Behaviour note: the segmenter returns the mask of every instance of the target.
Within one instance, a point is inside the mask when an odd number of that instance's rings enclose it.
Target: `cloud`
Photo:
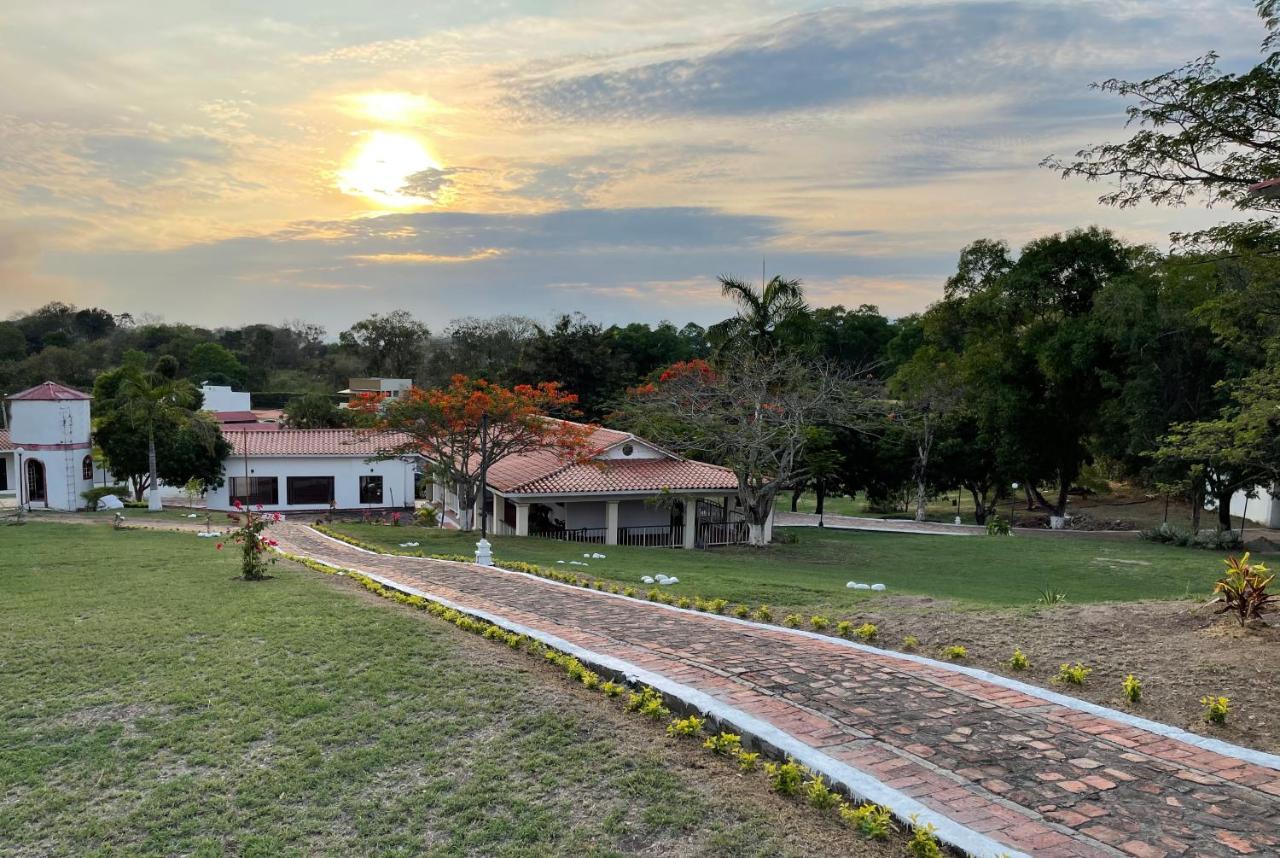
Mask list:
[[[377,264],[429,264],[474,262],[499,256],[503,251],[496,248],[486,248],[475,252],[457,255],[448,255],[410,252],[396,253],[357,254],[346,257],[352,261]]]
[[[179,176],[193,165],[222,163],[229,157],[229,147],[223,142],[208,136],[192,136],[167,138],[151,135],[102,134],[85,137],[80,151],[84,158],[100,167],[102,172],[123,185],[146,185],[159,180]]]

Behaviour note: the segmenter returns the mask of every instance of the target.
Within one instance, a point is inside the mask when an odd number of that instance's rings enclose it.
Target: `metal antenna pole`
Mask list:
[[[481,423],[480,446],[481,464],[479,498],[481,509],[481,539],[487,539],[488,507],[486,500],[487,472],[487,432],[488,424],[487,411],[481,414]]]

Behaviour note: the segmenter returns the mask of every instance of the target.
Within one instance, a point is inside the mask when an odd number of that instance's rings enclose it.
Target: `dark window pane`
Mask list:
[[[82,465],[82,478],[85,480],[92,480],[93,476],[93,467],[92,456],[86,455],[83,460]]]
[[[230,480],[230,494],[233,502],[237,500],[246,505],[271,505],[278,504],[278,477],[236,477],[232,476]]]
[[[287,496],[289,505],[322,505],[327,506],[333,498],[334,480],[333,476],[301,476],[301,477],[287,477]]]
[[[361,504],[370,504],[381,505],[383,501],[383,477],[379,475],[362,475],[360,479],[359,493]]]

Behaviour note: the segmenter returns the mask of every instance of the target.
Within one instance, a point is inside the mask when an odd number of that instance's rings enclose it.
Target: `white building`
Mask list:
[[[1235,518],[1244,518],[1257,524],[1270,528],[1280,528],[1280,500],[1277,496],[1280,492],[1280,485],[1274,485],[1270,487],[1258,486],[1253,490],[1254,497],[1249,497],[1247,492],[1238,492],[1231,498],[1230,513]]]
[[[380,461],[372,458],[405,440],[396,434],[347,429],[312,430],[236,431],[232,426],[222,426],[224,436],[233,446],[233,454],[224,464],[224,485],[207,493],[206,502],[209,509],[232,510],[236,499],[248,506],[261,505],[264,510],[287,512],[411,508],[414,502],[416,478],[421,459],[415,456],[400,456]]]
[[[348,387],[338,392],[348,396],[353,403],[358,398],[372,397],[380,400],[404,398],[413,387],[412,379],[395,378],[367,377],[365,378],[350,378]]]
[[[497,535],[531,536],[590,543],[690,548],[748,542],[748,525],[736,507],[737,477],[728,469],[680,457],[630,433],[596,427],[589,440],[593,453],[586,462],[567,462],[552,449],[508,456],[495,463],[488,471],[485,504],[490,504],[490,531]],[[447,522],[459,523],[462,516],[455,487],[433,484],[433,502],[443,510]],[[771,540],[772,518],[764,528],[764,541]],[[474,523],[478,528],[479,502]]]
[[[9,431],[0,433],[0,492],[12,496],[18,504],[32,508],[75,510],[86,505],[80,493],[92,487],[94,474],[91,448],[90,395],[53,382],[47,382],[8,397],[10,421]]]
[[[206,384],[202,385],[200,389],[203,396],[202,409],[211,412],[249,412],[251,408],[251,398],[248,392],[236,392],[229,386],[219,386]]]

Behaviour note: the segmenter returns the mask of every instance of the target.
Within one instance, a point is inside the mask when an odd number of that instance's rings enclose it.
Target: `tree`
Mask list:
[[[796,325],[808,312],[800,280],[775,276],[758,289],[747,281],[722,275],[719,279],[723,295],[733,301],[738,307],[737,315],[712,327],[707,333],[718,350],[741,347],[762,354],[769,354],[777,349],[788,325]]]
[[[1280,253],[1280,239],[1274,214],[1280,211],[1280,198],[1254,193],[1250,187],[1261,181],[1280,177],[1280,130],[1274,119],[1280,112],[1280,53],[1271,52],[1258,64],[1240,75],[1219,70],[1217,54],[1210,53],[1181,67],[1142,81],[1107,80],[1094,87],[1130,100],[1127,125],[1139,129],[1122,143],[1104,143],[1079,150],[1072,159],[1046,158],[1042,163],[1068,177],[1113,181],[1113,189],[1099,197],[1103,204],[1128,207],[1144,202],[1181,206],[1193,198],[1271,214],[1260,220],[1222,225],[1190,238],[1206,238],[1214,244],[1246,242]],[[1259,0],[1257,10],[1269,32],[1262,49],[1271,51],[1280,35],[1280,4],[1275,0]]]
[[[246,372],[244,365],[228,350],[215,342],[203,342],[193,348],[188,359],[188,368],[187,377],[198,383],[207,383],[216,385],[241,386],[245,383]]]
[[[550,328],[538,326],[534,337],[526,344],[517,380],[527,384],[534,384],[541,380],[556,380],[562,389],[573,391],[578,398],[579,406],[587,419],[599,419],[609,412],[613,398],[622,394],[626,384],[625,375],[605,330],[598,324],[590,321],[580,314],[560,316]]]
[[[339,408],[331,396],[321,393],[309,393],[293,399],[288,402],[284,410],[286,424],[289,428],[300,429],[318,429],[341,428],[351,425],[351,410]]]
[[[748,524],[751,545],[764,545],[764,531],[779,491],[811,476],[817,460],[804,455],[816,438],[814,428],[826,426],[861,427],[872,410],[865,383],[825,366],[805,363],[797,358],[738,351],[716,369],[701,359],[672,365],[653,382],[633,388],[616,418],[634,430],[677,452],[702,457],[731,469],[738,479],[738,499]]]
[[[958,356],[932,346],[925,346],[917,351],[910,360],[898,370],[889,383],[890,392],[900,397],[905,404],[904,422],[913,437],[916,454],[912,473],[916,488],[914,519],[924,522],[930,494],[929,465],[938,426],[963,402],[963,390],[959,377]]]
[[[193,420],[199,400],[199,393],[189,381],[170,379],[156,371],[145,372],[134,365],[126,368],[119,382],[115,407],[124,422],[146,439],[148,465],[149,507],[153,512],[162,509],[157,458],[157,439],[168,425],[202,431],[212,425],[213,431],[203,440],[207,449],[212,451],[216,445],[217,429],[216,424]]]
[[[398,310],[384,315],[375,314],[339,334],[339,341],[342,346],[363,358],[368,372],[375,376],[410,378],[424,363],[429,343],[430,332],[427,326],[417,321],[407,312]]]
[[[561,390],[557,383],[551,382],[507,388],[457,374],[447,388],[431,389],[412,388],[406,397],[388,402],[378,423],[379,428],[403,433],[408,439],[387,452],[388,455],[421,454],[434,461],[456,489],[462,516],[461,526],[464,531],[474,529],[473,511],[489,468],[504,457],[539,450],[551,450],[568,462],[587,458],[592,427],[551,418],[570,413],[578,398]]]

